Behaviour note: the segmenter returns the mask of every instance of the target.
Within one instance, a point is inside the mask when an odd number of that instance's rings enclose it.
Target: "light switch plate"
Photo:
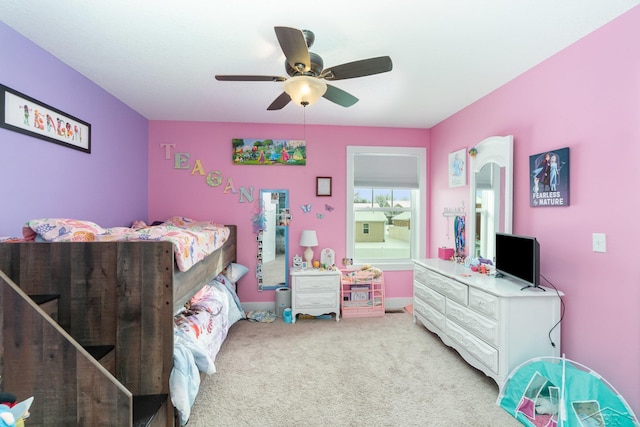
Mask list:
[[[598,252],[605,253],[606,251],[606,234],[602,233],[593,233],[592,237],[593,241],[593,250],[594,252]]]

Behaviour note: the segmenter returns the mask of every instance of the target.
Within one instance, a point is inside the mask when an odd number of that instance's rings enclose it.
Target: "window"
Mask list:
[[[363,147],[353,146],[347,148],[347,253],[356,265],[369,263],[390,270],[411,268],[411,259],[423,257],[426,252],[426,148],[380,147]]]

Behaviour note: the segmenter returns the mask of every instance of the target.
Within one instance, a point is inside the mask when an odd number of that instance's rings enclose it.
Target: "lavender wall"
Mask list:
[[[44,217],[71,217],[93,221],[105,226],[128,225],[135,219],[147,219],[148,173],[147,157],[148,127],[147,120],[81,75],[0,22],[0,83],[92,124],[92,150],[90,154],[0,128],[0,151],[2,158],[0,165],[0,236],[21,236],[21,226],[29,219]]]
[[[566,314],[562,324],[562,353],[595,370],[612,383],[630,403],[636,413],[640,413],[640,271],[634,259],[640,233],[636,214],[640,211],[637,165],[640,154],[640,55],[636,42],[640,37],[640,6],[636,8],[432,129],[432,170],[431,251],[441,242],[443,233],[436,216],[444,207],[466,198],[468,189],[453,192],[446,188],[446,157],[448,152],[464,147],[471,148],[474,144],[491,135],[514,135],[515,146],[514,207],[514,233],[537,236],[541,244],[541,273],[566,294]],[[529,208],[529,155],[570,146],[571,170],[570,184],[571,203],[569,207]],[[606,233],[607,253],[593,253],[592,248],[593,232]]]
[[[258,212],[259,189],[289,189],[292,218],[290,228],[290,254],[302,254],[303,249],[298,244],[301,229],[309,228],[317,230],[320,249],[327,247],[335,249],[337,260],[345,256],[346,145],[366,145],[424,147],[429,144],[429,130],[420,129],[367,128],[324,126],[306,126],[307,166],[249,166],[232,164],[232,138],[304,139],[305,134],[301,125],[286,126],[253,124],[150,121],[149,137],[149,176],[150,180],[149,213],[152,220],[162,220],[172,215],[183,215],[198,219],[212,219],[221,223],[238,225],[238,261],[252,269],[238,287],[241,301],[252,302],[275,301],[274,291],[258,292],[255,271],[257,245],[252,228],[252,216]],[[387,297],[412,297],[412,274],[409,270],[386,273]],[[315,176],[332,176],[333,197],[315,197]],[[191,155],[187,169],[174,169],[175,151]],[[223,184],[215,188],[208,185],[204,175],[216,170],[220,172]],[[240,187],[253,188],[254,202],[240,200]],[[176,144],[167,160],[161,144]],[[300,206],[312,203],[312,213],[303,213]],[[326,211],[325,203],[336,208],[331,212]],[[199,159],[202,169],[195,168]],[[323,219],[318,218],[317,213],[325,215]]]

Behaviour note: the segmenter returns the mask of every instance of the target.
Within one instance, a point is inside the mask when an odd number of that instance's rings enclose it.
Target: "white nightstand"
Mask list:
[[[340,313],[340,280],[341,274],[339,270],[334,271],[317,269],[297,270],[291,267],[291,285],[292,299],[291,306],[293,323],[295,323],[297,314],[306,314],[314,316],[331,313],[336,313],[336,321],[339,321]]]

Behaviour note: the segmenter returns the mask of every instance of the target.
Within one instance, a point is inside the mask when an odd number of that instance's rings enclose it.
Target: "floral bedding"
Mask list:
[[[169,219],[160,225],[150,226],[141,221],[136,221],[132,227],[123,227],[103,228],[93,222],[62,218],[47,218],[31,220],[27,222],[23,228],[23,236],[26,241],[66,242],[93,241],[150,240],[169,241],[173,243],[176,263],[180,271],[186,271],[194,265],[219,248],[225,243],[230,234],[229,228],[211,221],[196,221],[188,218],[175,216]]]
[[[228,333],[230,326],[245,316],[235,292],[235,283],[231,282],[227,277],[221,274],[212,280],[191,298],[188,307],[174,317],[174,365],[170,378],[170,391],[172,402],[177,411],[181,426],[186,425],[189,419],[192,405],[199,390],[200,380],[199,371],[210,375],[216,372],[215,359]]]

